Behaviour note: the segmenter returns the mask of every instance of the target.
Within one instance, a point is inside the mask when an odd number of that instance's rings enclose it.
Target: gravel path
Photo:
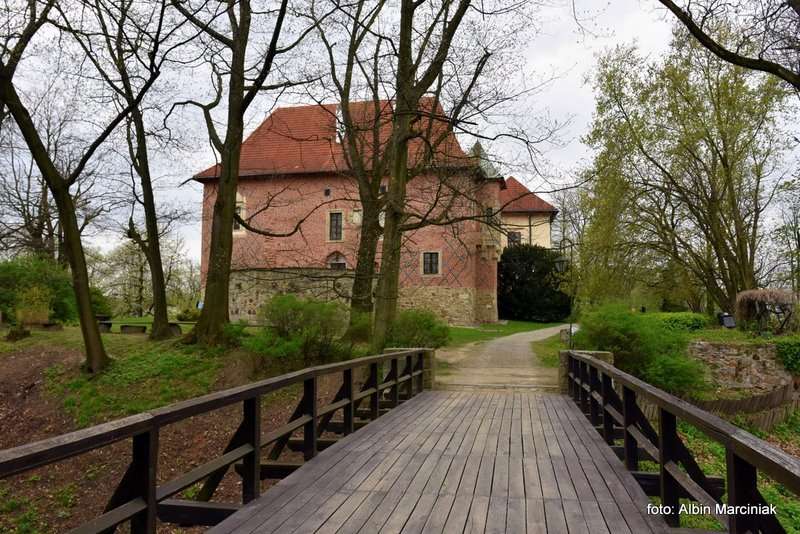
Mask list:
[[[488,341],[469,344],[463,347],[439,349],[436,354],[437,358],[449,363],[453,367],[437,371],[437,385],[448,389],[475,388],[520,388],[544,391],[557,391],[558,385],[557,369],[539,366],[531,347],[531,343],[557,334],[565,325],[560,325],[498,338]]]

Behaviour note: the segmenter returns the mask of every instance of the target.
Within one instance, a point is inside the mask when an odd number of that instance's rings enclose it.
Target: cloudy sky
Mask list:
[[[552,119],[569,123],[560,132],[561,146],[549,148],[545,155],[548,173],[552,175],[569,176],[586,163],[590,155],[579,139],[587,130],[594,108],[594,94],[586,79],[593,73],[597,55],[617,44],[637,43],[642,51],[655,58],[667,48],[671,34],[671,20],[656,0],[611,0],[606,3],[588,0],[567,0],[550,0],[549,5],[542,10],[541,34],[526,46],[524,53],[532,77],[541,79],[554,76],[553,81],[532,98],[531,106],[549,115]],[[197,184],[189,183],[163,193],[179,199],[182,205],[197,206],[198,216],[196,220],[186,224],[179,231],[192,258],[200,260],[200,232],[199,214],[201,199],[201,191]],[[210,151],[204,147],[183,162],[171,162],[171,182],[178,183],[213,162]],[[546,189],[547,185],[531,176],[527,176],[520,176],[534,190]],[[581,23],[576,23],[573,8]]]

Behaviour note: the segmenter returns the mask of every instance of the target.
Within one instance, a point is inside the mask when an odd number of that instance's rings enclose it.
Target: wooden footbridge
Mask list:
[[[143,414],[0,452],[0,478],[5,478],[125,440],[131,441],[131,462],[101,515],[74,530],[83,533],[109,532],[127,522],[132,533],[153,533],[163,524],[210,527],[211,533],[330,532],[416,532],[605,533],[690,532],[679,527],[678,503],[691,501],[708,507],[724,529],[734,532],[780,533],[786,530],[769,510],[758,489],[758,476],[770,477],[795,495],[800,494],[800,460],[729,424],[584,353],[570,352],[567,358],[569,395],[551,395],[512,391],[432,391],[433,357],[431,351],[414,349],[312,368],[197,398]],[[222,455],[164,483],[158,476],[158,442],[160,430],[178,421],[236,404],[242,404],[242,419]],[[693,425],[726,448],[727,474],[723,478],[705,474],[679,436],[677,421]],[[261,404],[263,395],[300,383],[304,393],[289,421],[277,428],[262,428]],[[212,500],[219,483],[232,468],[241,478],[242,505]],[[319,403],[317,388],[321,376],[341,375],[341,386],[331,402]],[[301,450],[306,461],[299,465],[280,460],[291,449]],[[177,498],[187,487],[204,483],[195,500]],[[641,406],[645,402],[659,410],[655,423],[644,417]],[[282,479],[262,493],[263,479]],[[653,501],[665,505],[656,511]]]

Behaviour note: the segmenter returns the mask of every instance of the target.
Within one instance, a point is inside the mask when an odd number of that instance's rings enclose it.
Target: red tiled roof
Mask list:
[[[276,108],[265,120],[243,143],[240,159],[240,176],[254,176],[284,174],[303,174],[347,171],[349,167],[340,144],[336,140],[336,104]],[[444,134],[444,140],[438,146],[434,158],[435,166],[460,167],[475,164],[474,160],[466,155],[446,122],[433,118],[430,138],[437,140]],[[391,102],[381,102],[381,111],[376,113],[373,102],[353,102],[351,106],[351,114],[355,122],[363,121],[366,126],[379,122],[381,146],[386,144],[391,131]],[[409,151],[412,165],[415,153],[420,153],[427,144],[420,137],[411,141]],[[195,175],[195,179],[212,179],[218,176],[219,165],[215,165]],[[361,145],[367,158],[370,153],[372,135],[371,128],[366,127]],[[444,116],[441,106],[437,105],[435,112],[421,118],[420,129],[427,129],[428,117]],[[420,105],[420,109],[431,108],[432,99],[424,99]]]
[[[533,193],[524,185],[511,176],[505,179],[505,187],[500,192],[500,205],[503,212],[545,212],[558,213],[556,208]]]

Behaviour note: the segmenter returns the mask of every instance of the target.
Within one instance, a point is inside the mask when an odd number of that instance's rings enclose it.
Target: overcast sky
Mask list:
[[[645,54],[656,57],[667,48],[671,35],[671,20],[655,0],[610,0],[607,4],[589,0],[575,0],[575,8],[582,25],[575,22],[571,0],[551,0],[551,5],[542,10],[542,26],[540,35],[525,47],[524,52],[532,77],[541,79],[554,75],[554,80],[534,97],[530,105],[542,113],[548,113],[551,119],[569,123],[559,134],[563,146],[550,148],[546,154],[548,174],[567,176],[586,164],[590,154],[580,142],[580,137],[588,130],[594,107],[594,94],[586,79],[593,73],[598,54],[616,45],[636,42]],[[198,215],[196,220],[183,226],[179,231],[192,258],[200,260],[200,229],[201,189],[197,184],[189,183],[161,194],[179,199],[183,206],[196,206]],[[177,184],[214,162],[210,150],[202,145],[194,155],[182,161],[169,162],[169,181]],[[548,187],[541,181],[523,173],[519,177],[533,189],[540,190]],[[103,239],[98,244],[104,248],[111,248],[117,240]],[[491,147],[501,152],[503,147]],[[250,124],[251,130],[258,124]]]

